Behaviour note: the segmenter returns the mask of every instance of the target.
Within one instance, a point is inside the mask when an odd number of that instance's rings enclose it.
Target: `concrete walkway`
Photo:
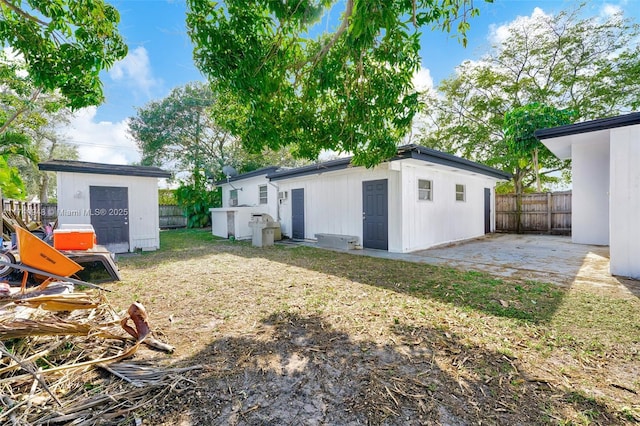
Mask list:
[[[490,234],[480,238],[446,246],[403,254],[369,249],[351,250],[347,253],[354,254],[447,266],[459,269],[480,271],[503,277],[541,281],[566,286],[582,284],[598,287],[614,288],[640,296],[640,281],[611,276],[609,272],[609,247],[603,246],[573,244],[568,236],[499,234]]]

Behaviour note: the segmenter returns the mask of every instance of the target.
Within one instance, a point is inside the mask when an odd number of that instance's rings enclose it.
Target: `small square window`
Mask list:
[[[456,201],[466,201],[465,185],[460,184],[456,184]]]
[[[234,189],[230,191],[230,206],[237,206],[238,204],[238,190]]]
[[[421,200],[426,200],[431,201],[432,199],[432,181],[428,180],[418,180],[418,199]]]
[[[259,204],[267,204],[268,202],[268,196],[267,185],[260,185],[259,188]]]

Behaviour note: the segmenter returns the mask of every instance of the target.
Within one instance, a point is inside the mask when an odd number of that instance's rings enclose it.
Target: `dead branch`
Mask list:
[[[6,349],[6,347],[2,341],[0,341],[0,351],[6,356],[10,358],[15,362],[19,364],[21,368],[33,376],[36,381],[42,386],[45,391],[51,395],[51,396],[59,406],[63,406],[61,402],[49,388],[47,384],[40,378],[41,372],[32,371],[32,369]]]

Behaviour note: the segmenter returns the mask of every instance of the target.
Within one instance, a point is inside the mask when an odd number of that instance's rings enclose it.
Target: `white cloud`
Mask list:
[[[618,5],[610,4],[606,3],[602,5],[602,6],[600,14],[602,17],[607,18],[615,15],[621,12],[622,12],[622,7]]]
[[[434,89],[434,83],[430,73],[430,69],[421,67],[413,76],[413,84],[416,91],[429,96],[438,96]],[[408,135],[406,135],[402,143],[404,144],[415,143],[419,143],[420,138],[427,130],[429,126],[427,118],[422,113],[418,112],[414,117],[411,130]]]
[[[491,24],[489,27],[489,34],[488,38],[491,43],[496,44],[500,44],[506,40],[509,36],[510,32],[525,27],[530,27],[532,22],[538,21],[544,19],[548,19],[551,15],[547,14],[540,7],[535,7],[530,16],[518,16],[512,21],[501,25]]]
[[[413,77],[413,81],[414,87],[417,91],[422,92],[428,91],[432,90],[434,86],[432,77],[428,68],[420,68]]]
[[[115,123],[105,121],[95,122],[96,107],[88,107],[76,112],[68,125],[61,129],[61,133],[66,136],[67,142],[77,146],[81,161],[123,165],[141,161],[135,142],[129,137],[127,119]]]
[[[125,83],[128,86],[140,92],[148,98],[152,96],[152,90],[162,84],[161,80],[153,77],[153,75],[147,50],[141,46],[130,51],[124,59],[115,63],[113,67],[109,70],[108,74],[112,80]]]

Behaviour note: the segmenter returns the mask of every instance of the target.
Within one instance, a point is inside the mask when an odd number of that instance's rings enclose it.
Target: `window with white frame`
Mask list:
[[[259,204],[267,204],[268,202],[268,196],[267,185],[260,185],[259,188]]]
[[[231,190],[230,191],[230,198],[229,202],[230,206],[237,206],[238,204],[238,191],[237,189],[233,189]]]
[[[460,184],[456,184],[456,201],[466,201],[466,196],[465,185]]]
[[[433,186],[431,180],[425,180],[419,179],[418,182],[418,200],[424,200],[431,201],[432,199],[432,190]]]

